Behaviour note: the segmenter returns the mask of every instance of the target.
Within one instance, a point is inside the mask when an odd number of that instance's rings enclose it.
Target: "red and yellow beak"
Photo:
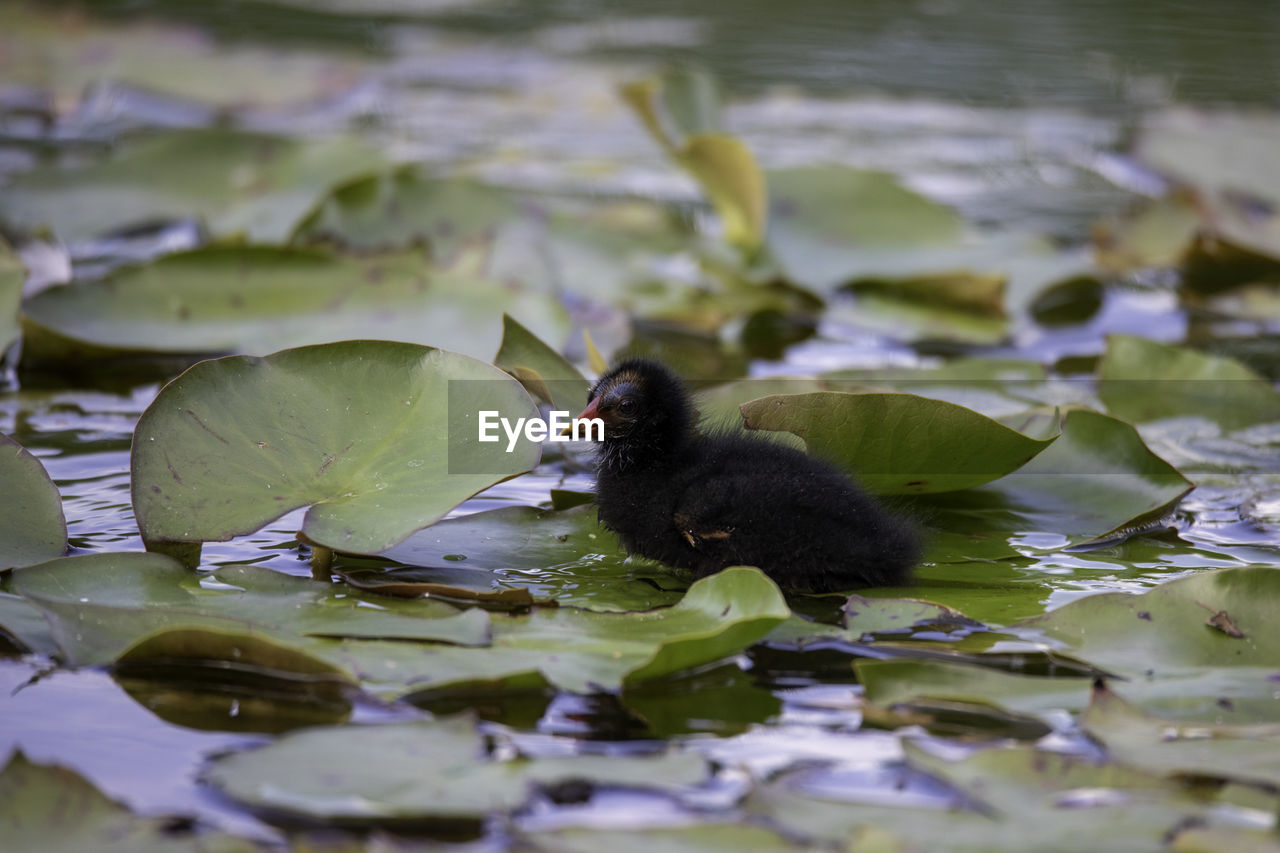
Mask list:
[[[570,435],[573,422],[581,420],[589,420],[602,417],[599,411],[599,397],[589,402],[585,409],[573,418],[569,424],[564,427],[560,434],[562,436]]]

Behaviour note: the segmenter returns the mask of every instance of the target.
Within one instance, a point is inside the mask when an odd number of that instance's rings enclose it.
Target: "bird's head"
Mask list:
[[[587,406],[576,419],[599,418],[604,424],[605,445],[626,445],[635,450],[648,449],[652,452],[670,450],[686,439],[693,429],[696,419],[687,391],[678,377],[664,365],[645,359],[627,359],[617,365],[598,380],[589,393]]]

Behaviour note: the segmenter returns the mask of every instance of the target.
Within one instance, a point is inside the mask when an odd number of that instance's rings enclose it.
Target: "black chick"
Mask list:
[[[660,363],[635,358],[619,364],[596,383],[579,418],[601,418],[605,434],[597,462],[597,503],[600,522],[615,532],[628,551],[706,576],[733,565],[756,565],[781,586],[822,592],[860,587],[906,584],[920,552],[919,539],[912,525],[890,514],[840,470],[804,452],[744,433],[699,434],[691,398],[678,377]]]

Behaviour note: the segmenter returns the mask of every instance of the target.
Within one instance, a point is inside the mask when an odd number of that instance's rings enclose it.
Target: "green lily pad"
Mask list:
[[[774,396],[746,403],[740,408],[748,428],[789,431],[803,438],[809,451],[840,464],[870,490],[884,494],[924,494],[965,489],[995,480],[1024,465],[1055,441],[1031,438],[973,411],[948,402],[905,394],[855,394],[819,392],[799,395]]]
[[[468,717],[449,718],[405,724],[322,727],[291,733],[262,748],[227,755],[215,760],[204,774],[205,781],[242,804],[280,816],[311,818],[350,826],[402,821],[480,821],[491,815],[512,812],[528,800],[535,786],[551,786],[571,780],[600,785],[675,791],[702,783],[709,773],[703,758],[692,754],[669,752],[653,756],[584,756],[498,761],[486,755],[484,741]]]
[[[1197,200],[1207,229],[1237,245],[1275,257],[1280,256],[1280,219],[1273,207],[1280,199],[1280,168],[1275,153],[1280,142],[1280,121],[1269,115],[1220,112],[1212,114],[1181,110],[1164,112],[1147,120],[1136,146],[1136,155],[1150,166],[1197,190]]]
[[[853,663],[859,682],[864,685],[866,700],[882,707],[927,699],[942,699],[979,705],[991,704],[1016,713],[1042,715],[1058,710],[1076,711],[1087,705],[1092,679],[1080,677],[1044,677],[1012,673],[991,667],[942,661],[897,659],[893,660],[858,660]]]
[[[0,568],[20,567],[51,559],[65,552],[67,547],[67,530],[60,493],[38,459],[15,441],[0,433],[0,481],[5,484],[0,493],[0,515],[5,521],[0,533]]]
[[[294,226],[334,182],[379,162],[378,153],[359,141],[344,137],[303,139],[224,129],[169,130],[120,145],[108,160],[83,165],[40,167],[14,176],[0,199],[0,219],[27,229],[47,224],[61,240],[75,242],[130,225],[187,217],[200,217],[215,236],[243,235],[254,241],[283,242],[292,233]]]
[[[555,350],[509,315],[503,314],[503,341],[492,363],[516,377],[532,396],[552,405],[557,409],[575,415],[585,408],[588,382],[577,369]]]
[[[18,338],[20,331],[18,319],[26,271],[20,259],[4,241],[0,238],[0,358],[4,357],[8,349]]]
[[[584,505],[561,511],[521,507],[506,507],[445,520],[418,532],[381,555],[398,563],[422,568],[404,568],[344,570],[344,576],[368,589],[382,589],[392,594],[424,594],[432,590],[415,586],[439,584],[486,594],[527,590],[527,604],[550,601],[591,610],[618,611],[646,610],[679,601],[685,584],[658,564],[630,560],[614,535],[599,525],[594,505]],[[392,583],[401,589],[386,589]]]
[[[1115,760],[1149,772],[1201,778],[1220,778],[1273,786],[1280,784],[1280,723],[1236,724],[1189,723],[1157,717],[1139,709],[1104,687],[1093,691],[1091,700],[1080,717],[1080,725],[1088,734],[1102,743]]]
[[[736,823],[713,823],[674,828],[627,829],[613,828],[606,829],[576,828],[533,834],[529,836],[539,847],[564,853],[595,853],[606,848],[613,853],[651,853],[656,849],[668,853],[779,853],[794,853],[801,848],[769,828]]]
[[[1167,417],[1196,416],[1207,418],[1230,430],[1265,422],[1280,421],[1280,396],[1271,383],[1235,360],[1130,336],[1113,335],[1108,338],[1106,351],[1098,367],[1099,395],[1113,414],[1138,424]]]
[[[963,236],[963,222],[955,212],[902,186],[893,175],[838,166],[822,166],[769,171],[767,177],[769,188],[769,228],[767,243],[771,254],[790,280],[827,294],[848,281],[875,275],[875,263],[868,263],[867,250],[884,250],[880,254],[899,254],[922,247],[957,245]],[[915,267],[914,273],[926,272],[927,267]]]
[[[910,766],[943,781],[956,791],[945,806],[910,808],[916,798],[905,796],[902,806],[858,801],[823,784],[822,770],[804,770],[787,774],[760,787],[748,800],[748,809],[801,836],[844,843],[852,838],[849,850],[1024,851],[1028,849],[1069,850],[1089,849],[1162,850],[1168,835],[1189,822],[1219,826],[1242,820],[1221,805],[1199,799],[1175,782],[1112,764],[1099,764],[1091,759],[1038,750],[1028,746],[982,749],[955,763],[945,761],[908,742],[905,753]]]
[[[0,593],[0,654],[7,649],[20,653],[34,652],[46,657],[52,657],[58,654],[59,648],[40,609],[18,596],[7,593]]]
[[[318,250],[226,245],[172,254],[143,265],[120,269],[103,281],[76,283],[43,291],[24,304],[25,359],[36,362],[79,358],[76,343],[123,353],[270,353],[286,347],[348,339],[379,338],[447,348],[487,360],[497,348],[502,331],[498,318],[503,310],[519,317],[538,334],[554,341],[568,329],[563,309],[545,293],[490,280],[480,269],[489,251],[481,246],[446,269],[429,264],[420,251],[358,256],[337,255]]]
[[[185,835],[173,833],[173,817],[140,817],[104,795],[81,775],[65,767],[32,762],[20,751],[14,751],[0,773],[0,829],[8,853],[32,853],[55,850],[71,853],[98,851],[105,853],[173,853],[217,850],[221,853],[249,853],[260,849],[249,841],[222,835]]]
[[[418,165],[406,165],[384,173],[357,177],[336,188],[300,223],[292,238],[295,243],[327,242],[362,251],[396,249],[426,242],[435,258],[449,258],[468,242],[491,235],[498,226],[521,216],[519,199],[504,190],[462,178],[432,178]]]
[[[765,638],[765,642],[803,645],[821,639],[840,639],[855,643],[872,637],[869,635],[904,633],[921,626],[929,626],[940,630],[981,628],[982,624],[949,607],[932,602],[911,598],[870,598],[859,595],[850,595],[842,608],[843,622],[841,626],[810,622],[794,616],[777,627]]]
[[[1141,595],[1113,593],[1084,597],[1042,616],[1020,623],[1016,629],[1044,634],[1082,660],[1131,680],[1122,687],[1126,695],[1149,709],[1186,718],[1248,722],[1280,720],[1274,700],[1276,674],[1280,671],[1280,641],[1267,627],[1273,605],[1280,593],[1280,573],[1269,566],[1219,569],[1199,572],[1161,585]],[[1237,638],[1223,629],[1230,625],[1244,635]],[[1215,618],[1222,628],[1208,623]]]
[[[475,436],[478,411],[495,410],[512,419],[537,415],[520,384],[493,367],[447,351],[384,341],[354,341],[287,350],[262,358],[236,356],[199,363],[164,388],[140,418],[134,434],[132,477],[134,509],[145,542],[221,541],[252,532],[294,508],[310,506],[301,531],[311,542],[352,553],[380,553],[442,517],[449,509],[481,489],[534,467],[541,448],[523,439],[510,454],[499,443],[481,444]]]
[[[18,570],[11,583],[15,591],[44,612],[67,662],[77,666],[111,663],[134,645],[160,631],[184,628],[218,629],[234,633],[255,632],[309,652],[324,645],[302,642],[311,637],[381,638],[480,645],[488,641],[488,615],[479,610],[461,612],[445,603],[366,596],[347,589],[250,566],[232,566],[198,578],[175,561],[158,554],[112,553],[66,557]],[[213,632],[204,637],[211,654],[226,644]]]
[[[1018,547],[1026,552],[1044,551],[1114,540],[1149,527],[1168,516],[1193,486],[1178,471],[1149,450],[1130,424],[1095,412],[1079,409],[1070,411],[1063,422],[1062,433],[1051,446],[1022,468],[999,480],[968,491],[923,502],[932,513],[930,525],[959,535],[946,538],[948,548],[981,548],[981,540],[1011,541],[1016,533]],[[966,546],[964,539],[977,540]]]
[[[1186,194],[1173,194],[1144,204],[1118,220],[1109,220],[1094,229],[1095,256],[1100,267],[1110,272],[1127,273],[1139,270],[1179,266],[1192,246],[1201,221],[1193,199]]]

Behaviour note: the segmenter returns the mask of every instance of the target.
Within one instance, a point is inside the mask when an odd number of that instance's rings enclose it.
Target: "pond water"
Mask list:
[[[1128,143],[1149,116],[1176,106],[1274,108],[1280,75],[1280,6],[1241,0],[1211,4],[1036,0],[1007,7],[973,0],[779,3],[402,2],[101,2],[16,5],[0,13],[59,59],[22,58],[0,90],[0,179],[20,175],[45,162],[75,163],[139,128],[213,126],[230,115],[244,128],[304,137],[353,128],[381,155],[518,188],[696,203],[700,189],[642,132],[616,95],[617,84],[673,61],[706,67],[725,90],[725,123],[769,169],[835,163],[891,172],[920,194],[954,207],[975,230],[1042,235],[1065,252],[1089,245],[1096,222],[1166,190],[1168,181],[1126,154]],[[640,687],[619,698],[557,692],[423,700],[433,713],[469,709],[528,756],[579,751],[623,755],[672,743],[760,778],[788,767],[821,761],[799,789],[883,806],[955,806],[955,790],[904,764],[900,731],[865,727],[847,641],[797,651],[759,646],[723,664],[683,675],[651,696]],[[1228,431],[1192,417],[1142,427],[1145,442],[1197,485],[1159,532],[1088,550],[1065,550],[1061,534],[1030,528],[1009,539],[1019,557],[970,564],[956,608],[997,628],[1100,592],[1139,593],[1208,568],[1280,564],[1280,425]],[[1,755],[18,746],[33,760],[73,767],[111,797],[146,815],[189,814],[210,827],[270,843],[282,830],[196,781],[213,754],[263,742],[294,724],[285,712],[242,721],[240,703],[142,691],[100,668],[60,669],[38,654],[0,659]],[[812,336],[772,359],[754,358],[726,379],[935,364],[942,354],[1027,359],[1058,368],[1063,387],[1080,380],[1111,334],[1124,333],[1236,355],[1274,382],[1280,374],[1280,315],[1223,323],[1190,311],[1167,280],[1128,276],[1108,281],[1098,310],[1085,322],[1044,327],[1019,319],[999,343],[921,346],[851,319],[837,297]],[[142,550],[130,496],[130,443],[135,422],[160,389],[158,377],[12,369],[0,401],[0,429],[37,455],[61,491],[72,554]],[[698,811],[729,813],[746,780],[727,769],[690,799],[614,791],[582,805],[540,799],[520,818],[519,831],[696,823]],[[21,246],[33,279],[98,278],[122,264],[197,245],[207,236],[190,221],[120,237]],[[296,510],[252,535],[204,546],[202,568],[247,564],[310,578],[309,550],[295,540],[303,512]],[[500,507],[547,505],[553,490],[588,491],[592,480],[581,465],[557,459],[461,504],[451,518]],[[1064,710],[1042,742],[1058,752],[1096,757],[1098,748]],[[344,719],[363,724],[421,719],[413,703],[366,700]],[[963,755],[983,735],[960,720],[954,741],[937,725],[918,740]],[[245,76],[210,80],[216,61],[164,64],[169,50],[191,57],[239,56]],[[961,640],[969,630],[933,624],[917,631],[920,640]],[[929,589],[946,587],[954,565],[921,570]],[[509,828],[490,826],[484,842],[501,850]],[[826,603],[801,601],[792,608],[828,617]]]

